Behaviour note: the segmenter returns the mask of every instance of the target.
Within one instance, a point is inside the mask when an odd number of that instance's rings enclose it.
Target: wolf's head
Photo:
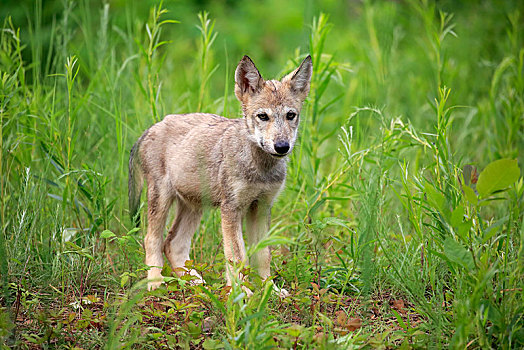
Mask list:
[[[250,58],[244,55],[235,72],[235,94],[241,103],[251,140],[266,152],[275,157],[283,157],[289,154],[294,146],[297,134],[302,104],[309,91],[312,72],[312,57],[308,55],[297,69],[285,76],[280,81],[274,80],[264,80]]]

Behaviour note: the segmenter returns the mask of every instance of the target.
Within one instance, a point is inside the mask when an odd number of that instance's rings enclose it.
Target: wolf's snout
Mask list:
[[[277,153],[282,155],[287,153],[289,151],[290,147],[289,143],[286,141],[277,141],[274,145],[275,150]]]

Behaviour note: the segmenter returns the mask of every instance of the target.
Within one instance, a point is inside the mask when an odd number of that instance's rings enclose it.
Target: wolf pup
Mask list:
[[[213,114],[198,113],[169,115],[143,133],[131,150],[129,164],[129,207],[132,218],[136,220],[144,179],[147,183],[148,222],[145,240],[145,262],[150,268],[148,272],[148,289],[156,289],[162,282],[163,252],[168,259],[174,271],[180,276],[187,272],[184,267],[189,255],[192,238],[201,220],[203,206],[211,205],[220,208],[227,282],[230,286],[235,277],[243,278],[238,268],[247,262],[242,232],[242,221],[245,216],[248,244],[256,244],[269,231],[271,206],[285,182],[287,159],[296,142],[302,104],[309,92],[312,69],[311,56],[307,56],[298,68],[280,80],[264,80],[250,58],[245,55],[235,70],[235,94],[242,106],[243,119],[229,119]],[[256,252],[253,263],[263,280],[270,275],[270,248],[266,247]],[[176,201],[176,216],[165,240],[163,234],[169,207]],[[189,274],[195,276],[196,283],[203,283],[202,277],[192,269]],[[282,289],[280,295],[287,295]]]

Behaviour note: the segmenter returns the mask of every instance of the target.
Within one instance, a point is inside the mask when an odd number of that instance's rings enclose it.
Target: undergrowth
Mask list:
[[[20,16],[13,2],[2,8],[2,29],[0,33],[0,206],[2,229],[0,236],[0,347],[33,348],[333,348],[389,347],[518,348],[524,347],[524,264],[523,165],[524,65],[522,6],[513,2],[465,4],[425,1],[344,3],[282,2],[209,4],[204,11],[192,3],[141,3],[56,1],[44,4],[40,1],[22,3],[26,15]],[[262,243],[248,249],[250,255],[265,245],[273,246],[272,280],[263,283],[249,267],[244,270],[254,295],[248,299],[240,286],[225,287],[219,213],[207,210],[194,237],[188,267],[197,269],[207,282],[202,286],[191,286],[190,276],[179,278],[165,265],[166,285],[152,292],[146,292],[143,240],[144,225],[135,230],[127,215],[127,164],[130,147],[144,130],[168,113],[207,112],[238,118],[241,112],[232,92],[234,66],[246,52],[254,59],[265,78],[284,75],[310,53],[314,64],[311,92],[302,111],[299,141],[291,156],[286,187],[273,207],[271,231]],[[291,295],[281,300],[273,291],[274,286],[287,288]]]

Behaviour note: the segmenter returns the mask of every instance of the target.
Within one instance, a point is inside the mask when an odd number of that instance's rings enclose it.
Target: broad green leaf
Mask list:
[[[169,284],[176,280],[177,280],[177,278],[169,276],[164,276],[163,279],[164,283]],[[185,281],[183,281],[182,285],[185,284]]]
[[[112,232],[108,230],[104,230],[100,235],[100,238],[105,239],[115,237],[116,235]]]
[[[266,247],[270,246],[289,245],[293,245],[294,241],[286,237],[274,234],[264,238],[259,241],[258,241],[256,245],[249,248],[248,254],[250,255],[255,253],[261,250]]]
[[[221,341],[209,338],[208,338],[202,343],[202,347],[207,350],[216,349],[220,349],[224,348],[224,346]]]
[[[298,324],[293,324],[293,325],[283,330],[288,334],[288,335],[295,338],[300,336],[301,332],[302,332],[304,327]]]
[[[200,327],[199,327],[193,322],[191,321],[185,324],[190,334],[193,338],[197,338],[201,333],[202,332]]]
[[[488,227],[483,230],[482,235],[482,244],[486,243],[489,240],[500,231],[500,230],[508,220],[510,216],[506,216],[498,220],[493,223]]]
[[[326,325],[331,328],[333,327],[333,321],[328,317],[322,313],[318,311],[317,316],[321,322],[325,325]]]
[[[484,198],[490,195],[495,191],[502,190],[510,186],[518,180],[520,175],[520,170],[516,160],[502,159],[491,163],[480,173],[476,188],[480,196]]]
[[[478,204],[478,198],[474,191],[471,187],[467,186],[463,186],[462,188],[464,192],[465,197],[471,204],[476,205]]]
[[[458,228],[457,232],[460,238],[465,242],[467,241],[467,234],[470,230],[471,229],[473,224],[471,220],[468,220],[468,221],[461,223],[458,226]]]
[[[463,205],[458,205],[453,211],[451,217],[451,223],[453,227],[457,227],[462,223],[464,214],[464,209]]]
[[[474,266],[473,258],[471,254],[463,245],[456,241],[451,237],[448,236],[445,240],[443,244],[444,248],[444,252],[443,253],[450,262],[455,263],[469,270],[471,270]]]
[[[140,230],[140,228],[138,227],[136,227],[134,228],[127,233],[127,235],[130,235]]]
[[[436,209],[438,209],[441,213],[444,212],[445,204],[445,198],[443,194],[433,187],[430,183],[426,183],[424,187],[426,193],[430,204]]]
[[[338,226],[343,227],[349,230],[350,229],[348,224],[349,224],[347,220],[345,220],[335,217],[328,217],[323,219],[323,223],[324,223],[327,225],[334,226]]]
[[[123,274],[121,278],[121,282],[120,282],[122,289],[125,286],[129,279],[129,275],[127,274]]]

